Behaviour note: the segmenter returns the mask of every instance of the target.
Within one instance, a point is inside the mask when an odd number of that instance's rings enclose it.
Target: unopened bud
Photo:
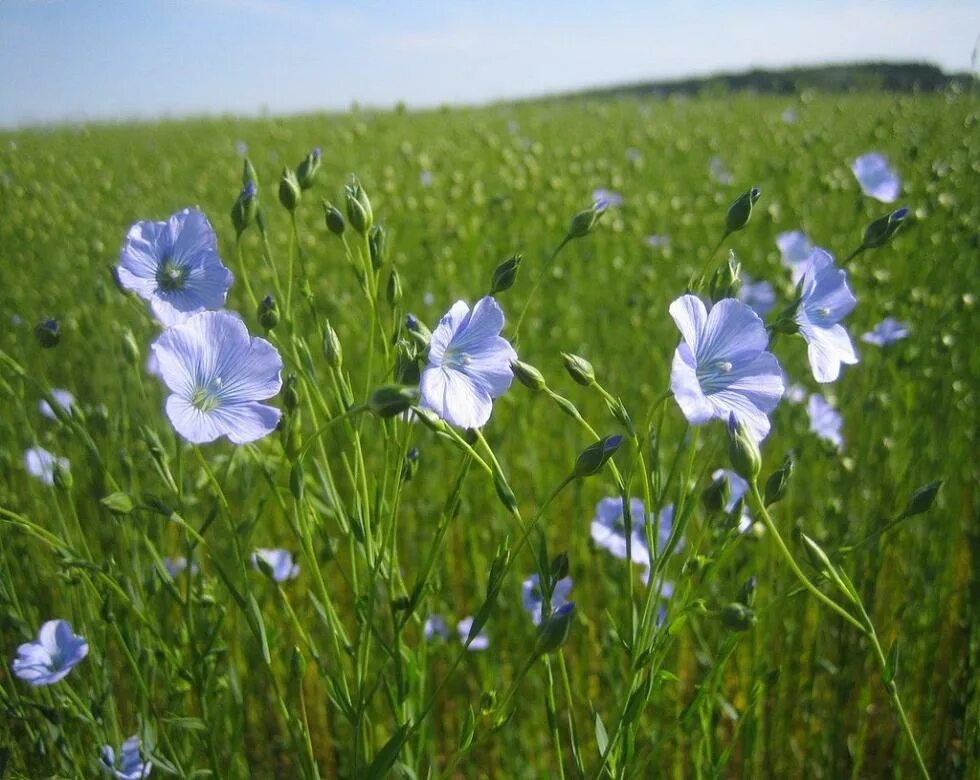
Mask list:
[[[390,273],[386,290],[387,296],[387,300],[390,306],[394,307],[401,301],[403,293],[399,274],[393,266]]]
[[[290,373],[286,378],[283,384],[283,405],[287,412],[291,412],[295,411],[299,404],[298,379],[296,373]]]
[[[278,194],[281,205],[289,211],[294,211],[297,206],[301,196],[301,188],[294,171],[289,168],[284,168],[280,178]]]
[[[750,482],[755,480],[761,469],[761,456],[758,445],[743,422],[737,419],[734,412],[730,412],[728,422],[729,454],[733,469],[739,475]]]
[[[726,298],[737,298],[741,287],[740,272],[740,265],[734,252],[730,250],[728,259],[714,273],[709,285],[709,295],[712,302],[717,302]]]
[[[329,322],[326,322],[324,327],[323,344],[323,352],[329,366],[335,369],[339,369],[342,364],[342,347],[339,338]]]
[[[605,464],[617,450],[623,441],[623,436],[618,434],[603,438],[583,450],[576,460],[573,470],[573,476],[580,477],[590,476],[598,473]]]
[[[739,602],[732,602],[724,607],[720,613],[720,618],[724,626],[730,630],[738,632],[745,631],[753,627],[757,621],[754,611],[744,604]]]
[[[302,190],[309,189],[313,184],[321,163],[321,149],[318,147],[312,150],[297,167],[295,174],[297,182]]]
[[[381,418],[393,417],[406,411],[419,400],[419,393],[417,388],[401,385],[390,384],[379,387],[371,395],[367,404],[368,408]]]
[[[347,218],[353,229],[366,236],[373,223],[373,213],[369,199],[355,176],[350,184],[345,187],[345,198],[347,213]]]
[[[943,481],[934,481],[914,491],[902,516],[906,518],[921,514],[929,510],[934,502]]]
[[[737,231],[745,227],[751,216],[753,208],[760,196],[761,192],[758,187],[753,187],[738,197],[729,207],[726,218],[726,231],[729,233]]]
[[[542,374],[533,366],[519,360],[514,360],[510,362],[510,367],[515,377],[526,387],[533,391],[539,391],[546,388],[546,382]]]
[[[861,248],[868,249],[881,247],[890,240],[899,229],[907,217],[909,210],[903,207],[894,211],[871,222],[864,231]]]
[[[53,465],[53,477],[54,485],[61,490],[66,491],[72,490],[73,482],[73,478],[70,469],[57,458]]]
[[[737,598],[738,602],[750,608],[753,606],[757,584],[757,580],[755,576],[750,576],[743,584],[740,588]]]
[[[257,187],[254,180],[248,180],[244,185],[232,208],[231,216],[236,232],[239,236],[250,226],[257,216],[259,205]]]
[[[562,552],[553,558],[549,568],[552,581],[557,582],[568,576],[569,570],[569,559],[566,552]]]
[[[785,497],[792,474],[795,465],[791,454],[787,454],[781,465],[769,476],[766,482],[764,496],[764,502],[767,507],[781,500]]]
[[[583,237],[592,231],[601,216],[605,210],[605,206],[602,206],[597,203],[587,210],[577,213],[572,219],[568,228],[567,237],[571,239]]]
[[[376,271],[381,268],[386,258],[387,250],[387,239],[386,232],[383,226],[379,224],[373,224],[369,231],[368,239],[371,263],[373,269]]]
[[[279,322],[280,317],[280,313],[278,305],[274,297],[270,294],[265,296],[259,303],[257,309],[257,318],[262,327],[267,331],[273,330]]]
[[[567,372],[575,382],[583,386],[588,387],[595,384],[595,374],[593,366],[585,359],[579,356],[569,353],[562,352],[562,359]]]
[[[284,416],[281,421],[281,441],[283,448],[288,460],[295,461],[298,457],[302,449],[302,436],[300,415],[297,411],[291,414]]]
[[[414,315],[408,312],[405,321],[405,327],[422,349],[427,348],[432,334],[425,324]]]
[[[543,620],[539,626],[534,651],[537,656],[557,651],[567,641],[575,611],[575,602],[567,602]]]
[[[491,600],[499,590],[504,576],[511,558],[511,552],[508,541],[505,536],[505,541],[498,546],[496,554],[492,562],[488,576],[486,592],[487,599]]]
[[[492,296],[510,289],[516,281],[522,260],[521,255],[515,255],[500,263],[495,269],[492,276],[489,294]]]
[[[418,447],[414,447],[406,454],[402,469],[401,477],[404,482],[412,481],[419,468],[419,464],[420,453]]]
[[[141,357],[139,347],[131,330],[127,328],[123,331],[122,346],[124,357],[131,366],[135,367],[139,367]]]
[[[731,487],[727,475],[723,474],[717,479],[713,480],[709,486],[704,490],[701,497],[703,505],[709,513],[714,514],[722,511],[729,501],[731,497]]]
[[[39,323],[35,326],[34,333],[38,344],[43,348],[48,349],[56,347],[59,343],[61,338],[61,333],[60,326],[57,320],[53,319],[48,319]]]
[[[326,227],[331,233],[339,237],[343,235],[345,227],[344,217],[336,207],[324,200],[322,203]]]

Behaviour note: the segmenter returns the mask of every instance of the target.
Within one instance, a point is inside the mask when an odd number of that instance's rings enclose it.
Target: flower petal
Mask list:
[[[441,319],[432,333],[429,350],[429,361],[434,365],[441,365],[445,351],[448,347],[456,332],[467,318],[470,312],[469,306],[463,300],[459,300],[454,303],[446,314]]]
[[[689,347],[692,353],[698,354],[701,336],[708,318],[708,313],[704,303],[695,295],[684,295],[672,302],[668,310],[670,314],[681,333],[684,340]]]
[[[442,419],[457,427],[466,428],[480,428],[489,420],[492,410],[492,399],[487,391],[475,385],[471,379],[462,372],[439,366],[429,366],[422,373],[420,385],[423,407],[432,410]]]
[[[838,324],[827,329],[810,325],[801,327],[801,332],[808,343],[808,358],[814,378],[817,382],[824,383],[836,381],[839,376],[841,363],[854,364],[859,362],[848,334],[844,327]]]
[[[671,390],[678,405],[690,424],[695,425],[703,424],[713,417],[714,411],[704,395],[697,376],[694,359],[690,348],[687,343],[681,343],[675,351],[671,368]]]

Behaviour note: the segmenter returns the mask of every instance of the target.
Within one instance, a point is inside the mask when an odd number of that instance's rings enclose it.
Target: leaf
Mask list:
[[[608,735],[606,729],[599,713],[596,710],[595,715],[595,735],[600,756],[605,755],[609,744]]]
[[[400,726],[376,755],[374,759],[368,767],[364,775],[369,780],[379,780],[386,775],[393,765],[410,731],[409,723]]]

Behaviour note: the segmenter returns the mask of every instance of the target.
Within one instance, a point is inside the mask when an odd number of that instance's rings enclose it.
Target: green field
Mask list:
[[[101,746],[138,734],[158,776],[283,777],[558,777],[910,777],[920,774],[871,640],[804,590],[762,522],[744,536],[700,499],[715,469],[730,466],[723,423],[690,428],[672,398],[661,402],[680,335],[666,310],[703,267],[712,272],[733,248],[745,274],[774,284],[780,311],[795,295],[774,238],[798,228],[841,261],[856,248],[869,221],[904,204],[911,214],[894,240],[847,263],[857,307],[845,321],[861,359],[831,385],[812,382],[801,337],[781,335],[772,348],[792,380],[829,398],[844,417],[842,452],[809,433],[806,407],[782,401],[762,448],[762,481],[794,450],[796,471],[771,516],[796,561],[821,591],[857,615],[797,533],[813,538],[851,582],[872,623],[925,764],[934,777],[976,777],[980,770],[980,527],[978,523],[978,228],[980,217],[980,101],[967,95],[884,95],[542,101],[490,107],[253,119],[228,118],[0,132],[0,777],[96,777]],[[226,305],[280,348],[288,373],[298,374],[299,408],[289,423],[305,450],[278,433],[249,446],[182,444],[162,410],[167,391],[144,367],[158,329],[142,300],[117,290],[111,273],[129,225],[197,205],[209,216],[235,280]],[[516,252],[524,258],[515,286],[499,295],[509,339],[527,302],[515,350],[582,414],[579,422],[550,397],[513,382],[483,433],[500,469],[479,441],[364,412],[337,417],[380,385],[404,379],[395,366],[408,311],[433,328],[453,302],[486,296],[494,267]],[[636,425],[612,461],[635,494],[657,509],[673,502],[684,540],[662,565],[674,588],[663,627],[639,571],[592,543],[589,526],[599,499],[620,494],[610,466],[551,495],[595,436],[625,433],[596,388],[576,385],[563,368],[562,351],[588,358],[602,387],[621,399]],[[344,209],[343,187],[356,173],[388,235],[385,263],[369,275],[378,289],[375,318],[341,241],[325,229],[321,197]],[[534,658],[536,631],[521,604],[521,581],[564,551],[576,610],[562,650]],[[90,644],[90,654],[59,684],[34,688],[11,673],[15,650],[51,618],[65,618]],[[885,154],[902,179],[902,195],[892,207],[862,196],[849,162],[870,150]],[[506,538],[513,552],[487,620],[488,649],[464,651],[454,624],[484,606],[492,562]],[[323,165],[295,212],[298,244],[277,194],[279,173],[321,146]],[[254,224],[237,240],[229,213],[243,185],[240,143],[257,170],[268,247]],[[36,444],[69,459],[73,485],[46,486],[24,472],[23,450]],[[623,194],[590,232],[547,260],[598,187]],[[281,547],[295,553],[300,575],[277,586],[248,563],[256,547]],[[712,257],[733,198],[754,185],[762,191],[751,220]],[[753,624],[738,632],[719,616],[754,575]],[[858,338],[888,315],[909,323],[910,337],[881,349]],[[243,276],[258,297],[280,290],[281,323],[264,335]],[[38,413],[43,390],[69,389],[79,408],[58,422]],[[937,479],[944,483],[931,509],[896,523],[914,490]],[[41,350],[33,326],[50,317],[61,325],[59,346]],[[332,367],[321,346],[328,319],[343,347],[342,367]],[[425,641],[422,622],[433,612],[446,619],[449,640]],[[168,576],[162,558],[192,557],[200,573]],[[393,306],[386,293],[391,267],[398,272],[404,296]],[[356,266],[364,243],[349,223],[344,235]],[[400,478],[411,447],[420,452],[413,478]],[[521,550],[522,527],[543,508],[538,527]],[[732,174],[726,185],[708,173],[714,157]],[[517,498],[514,513],[500,499],[503,481]],[[651,234],[670,236],[669,246],[648,246]]]

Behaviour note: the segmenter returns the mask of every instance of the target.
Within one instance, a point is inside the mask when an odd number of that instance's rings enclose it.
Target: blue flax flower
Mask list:
[[[433,411],[442,419],[461,428],[480,428],[490,419],[493,400],[508,390],[514,378],[510,365],[518,357],[509,343],[499,335],[504,325],[504,316],[500,307],[492,297],[487,296],[478,301],[471,310],[465,302],[458,300],[442,318],[432,334],[427,364],[421,375],[420,385],[422,406]]]
[[[592,194],[592,199],[597,209],[603,209],[611,207],[618,207],[623,205],[624,199],[620,193],[604,188],[596,188]]]
[[[291,553],[283,549],[257,548],[252,555],[252,563],[258,569],[265,572],[277,583],[296,578],[299,573],[299,565],[294,563]]]
[[[858,359],[848,334],[839,321],[853,310],[857,301],[848,287],[846,271],[836,268],[831,255],[819,247],[814,249],[802,282],[801,301],[795,316],[800,332],[808,345],[808,358],[814,378],[817,382],[824,383],[833,382],[839,377],[841,364],[856,364]]]
[[[709,314],[702,300],[692,295],[683,295],[670,305],[669,311],[683,337],[673,357],[671,373],[671,389],[677,402],[689,423],[696,426],[715,418],[727,421],[731,412],[744,423],[756,440],[762,440],[769,433],[770,423],[767,415],[776,407],[784,390],[781,369],[774,355],[767,351],[768,337],[763,321],[746,305],[733,299],[723,299],[713,306]]]
[[[473,639],[467,648],[470,651],[479,651],[486,650],[489,646],[489,639],[485,630],[481,630]],[[465,644],[469,635],[473,622],[473,616],[467,616],[458,622],[457,627],[457,631],[461,642]]]
[[[45,449],[40,447],[34,447],[26,450],[24,454],[25,468],[30,475],[38,479],[45,485],[52,486],[55,482],[55,471],[59,468],[67,472],[70,465],[68,459],[60,456],[56,456]]]
[[[909,328],[908,323],[898,321],[891,317],[888,317],[876,325],[873,330],[862,335],[861,340],[867,343],[882,347],[908,337],[909,333]]]
[[[112,775],[118,780],[142,780],[150,775],[153,765],[148,761],[144,761],[141,752],[141,746],[139,738],[135,735],[128,738],[121,746],[118,761],[112,747],[108,745],[103,746],[101,752],[102,769],[108,774]]]
[[[184,209],[170,217],[166,222],[144,221],[135,223],[127,234],[116,270],[120,284],[149,302],[154,316],[166,327],[179,323],[189,315],[207,309],[219,309],[225,305],[226,296],[233,279],[232,272],[221,263],[218,253],[216,235],[204,214],[196,209]]]
[[[797,284],[802,277],[810,260],[810,255],[813,247],[807,236],[800,229],[781,233],[777,237],[776,242],[781,254],[782,264],[790,270],[793,284]]]
[[[754,311],[760,318],[765,316],[771,311],[775,304],[775,293],[771,284],[765,280],[753,282],[749,276],[743,273],[741,285],[738,294],[738,299]]]
[[[523,606],[530,616],[534,625],[540,625],[542,619],[543,603],[543,595],[540,588],[540,579],[538,574],[533,574],[522,582],[522,600]],[[556,583],[551,600],[551,614],[567,603],[573,584],[572,577],[564,577]]]
[[[858,157],[852,164],[852,170],[864,194],[885,203],[892,203],[899,197],[901,185],[899,177],[889,166],[885,156],[873,152]]]
[[[18,655],[12,663],[12,669],[15,675],[34,686],[49,685],[57,682],[64,678],[72,668],[84,659],[88,653],[89,647],[88,642],[80,636],[74,634],[70,624],[63,620],[49,620],[41,626],[38,640],[20,645],[17,651]]]
[[[51,390],[51,395],[54,399],[57,405],[66,413],[71,414],[71,410],[75,402],[74,396],[67,390],[55,388]],[[41,414],[45,417],[52,420],[56,420],[57,416],[54,410],[46,399],[42,399],[39,403],[38,407]]]
[[[177,432],[190,443],[206,443],[225,435],[236,445],[251,442],[270,434],[279,422],[280,410],[258,402],[278,394],[281,388],[282,359],[274,346],[262,338],[250,337],[243,322],[233,313],[207,311],[194,315],[181,324],[164,331],[152,345],[162,380],[172,392],[166,402],[167,415]]]
[[[427,641],[431,641],[437,637],[443,640],[448,639],[449,631],[444,619],[439,614],[433,613],[427,617],[424,623],[423,630],[424,636]]]
[[[807,408],[810,424],[810,431],[814,433],[820,438],[833,444],[838,450],[842,450],[844,442],[841,432],[843,424],[843,419],[839,412],[821,395],[813,394],[809,397]]]

